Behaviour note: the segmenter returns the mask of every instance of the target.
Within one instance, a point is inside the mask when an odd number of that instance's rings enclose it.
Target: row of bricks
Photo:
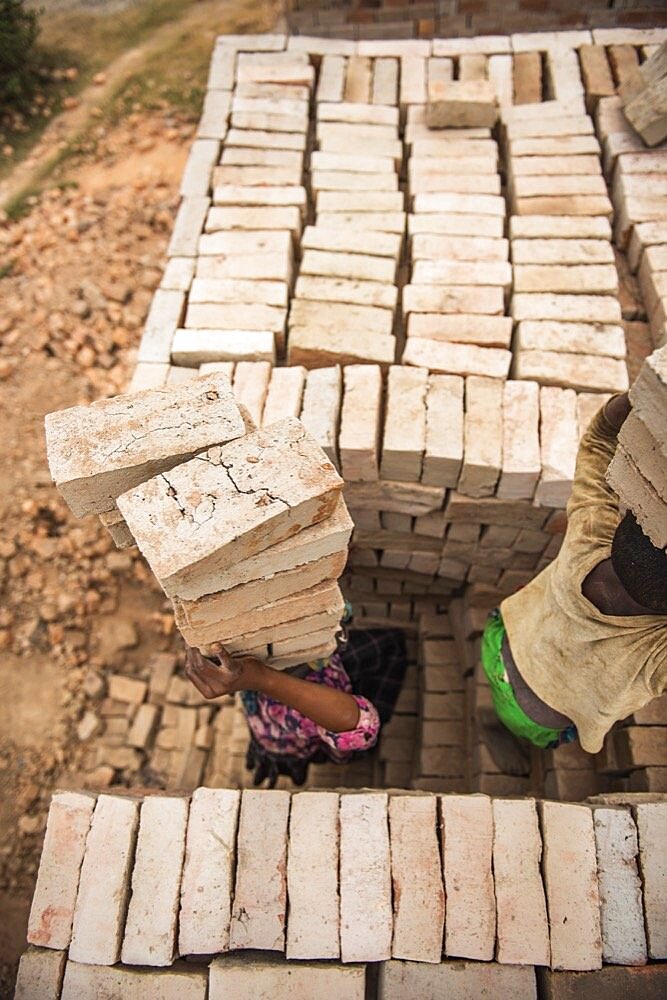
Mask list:
[[[362,966],[325,963],[283,961],[275,957],[224,956],[213,961],[206,969],[180,963],[167,970],[139,970],[122,966],[91,966],[68,961],[64,952],[30,948],[21,959],[14,1000],[93,1000],[102,994],[110,1000],[148,1000],[158,995],[164,1000],[223,1000],[231,995],[237,1000],[285,1000],[293,995],[326,996],[332,1000],[411,1000],[417,994],[425,1000],[436,1000],[445,994],[453,1000],[466,1000],[484,994],[514,997],[519,1000],[580,1000],[603,997],[607,1000],[658,1000],[664,995],[665,973],[663,966],[629,967],[608,967],[594,972],[573,973],[463,961],[445,961],[438,965],[421,965],[395,960],[380,964],[376,974]]]
[[[156,797],[144,799],[59,793],[52,803],[28,931],[30,944],[68,950],[71,960],[95,964],[170,965],[175,954],[212,954],[232,948],[283,951],[291,958],[342,958],[343,962],[382,961],[391,957],[438,963],[444,954],[499,962],[576,969],[600,968],[603,960],[630,965],[665,956],[663,843],[666,804],[638,804],[635,825],[630,812],[546,802],[540,804],[541,833],[535,801],[380,794],[290,793],[199,789],[191,799]],[[539,868],[544,844],[544,886]],[[643,892],[637,869],[638,855],[642,866]]]

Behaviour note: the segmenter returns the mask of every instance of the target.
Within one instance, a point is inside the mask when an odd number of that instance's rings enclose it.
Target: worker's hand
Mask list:
[[[260,662],[251,657],[232,657],[221,644],[217,643],[205,648],[206,656],[197,648],[187,647],[185,669],[186,675],[205,698],[212,699],[244,689],[251,689],[257,665],[261,666]]]
[[[613,396],[606,404],[604,410],[605,417],[615,430],[617,434],[632,409],[628,393],[626,392]]]

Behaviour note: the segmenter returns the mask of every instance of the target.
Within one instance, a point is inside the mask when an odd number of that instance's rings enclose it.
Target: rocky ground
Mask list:
[[[101,125],[91,147],[68,172],[75,186],[45,191],[21,222],[0,224],[0,380],[0,507],[3,525],[0,548],[0,925],[4,930],[0,946],[0,996],[9,996],[13,966],[22,946],[49,798],[53,787],[81,783],[77,770],[87,735],[79,723],[88,705],[104,696],[107,671],[141,675],[148,653],[174,643],[173,622],[148,570],[136,555],[117,551],[96,520],[75,521],[51,484],[45,459],[43,416],[48,411],[118,392],[126,384],[153,289],[160,280],[164,252],[178,201],[177,187],[194,125],[166,113],[133,115],[111,131]]]

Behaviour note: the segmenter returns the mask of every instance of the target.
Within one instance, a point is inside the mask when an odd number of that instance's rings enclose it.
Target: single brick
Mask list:
[[[539,385],[534,381],[506,381],[503,391],[503,433],[502,468],[496,494],[500,499],[532,499],[541,470],[539,435]]]
[[[178,949],[181,955],[200,954],[212,954],[228,950],[232,894],[236,830],[241,792],[233,789],[198,788],[194,791],[190,807],[181,892]]]
[[[393,960],[380,965],[378,1000],[442,1000],[446,997],[452,1000],[478,1000],[483,997],[506,998],[512,997],[516,1000],[538,1000],[534,968],[487,963],[456,961],[444,961],[437,965],[432,965]]]
[[[637,804],[635,813],[639,839],[639,854],[643,885],[645,920],[647,934],[649,958],[663,960],[667,957],[667,867],[664,862],[667,855],[667,803],[663,802]]]
[[[550,965],[549,929],[540,866],[542,847],[534,799],[516,800],[494,799],[493,804],[494,829],[493,862],[496,899],[497,927],[497,960],[503,964]]]
[[[207,970],[188,968],[183,962],[166,969],[146,971],[119,966],[111,967],[79,964],[71,959],[66,967],[61,1000],[82,1000],[92,997],[107,1000],[143,1000],[147,997],[158,997],[162,1000],[207,1000],[208,977]]]
[[[118,796],[99,795],[94,811],[82,865],[73,920],[72,938],[69,950],[70,961],[88,964],[111,965],[119,961],[128,899],[130,890],[130,879],[138,821],[138,802]]]
[[[377,480],[379,475],[378,464],[382,402],[382,379],[380,367],[371,365],[347,365],[344,369],[344,389],[339,440],[341,470],[345,480]]]
[[[14,994],[14,1000],[60,1000],[61,990],[67,955],[65,951],[56,951],[49,948],[39,948],[29,947],[20,958],[17,975]]]
[[[421,480],[424,485],[455,487],[458,481],[463,455],[463,441],[464,407],[463,403],[464,381],[460,376],[438,375],[429,375],[426,399],[426,425],[425,448]]]
[[[542,471],[535,495],[537,501],[551,507],[565,507],[570,494],[575,468],[578,445],[578,430],[576,412],[576,393],[572,390],[553,387],[540,387],[540,442]]]
[[[663,965],[652,965],[641,968],[632,967],[606,966],[599,970],[583,972],[571,972],[544,970],[538,970],[541,1000],[663,1000],[667,983],[667,971]]]
[[[600,902],[598,888],[594,830],[592,813],[588,806],[545,801],[541,805],[544,852],[543,866],[549,915],[552,968],[581,970],[602,968],[602,940],[600,922]]]
[[[339,468],[338,447],[338,431],[341,407],[342,387],[342,375],[340,365],[327,368],[321,368],[311,371],[307,375],[300,418],[306,429],[317,442],[334,465]]]
[[[286,890],[286,857],[288,817],[290,805],[290,793],[277,790],[245,790],[242,795],[237,842],[237,869],[230,932],[230,949],[284,950],[287,895]]]
[[[341,955],[343,962],[368,961],[383,961],[390,958],[393,926],[391,888],[391,868],[389,838],[387,822],[387,795],[378,793],[346,794],[341,797],[340,814],[340,884],[341,914]]]
[[[45,422],[49,467],[55,483],[76,516],[109,511],[118,496],[160,472],[168,470],[211,445],[230,441],[243,435],[246,430],[227,379],[214,374],[199,377],[178,386],[149,389],[47,414]]]
[[[413,961],[439,963],[442,955],[445,903],[436,830],[436,798],[432,796],[398,796],[389,798],[389,821],[394,909],[392,956]]]
[[[603,962],[621,965],[644,965],[647,959],[647,950],[643,914],[642,889],[638,871],[638,845],[637,830],[630,812],[622,809],[596,808],[593,812],[599,886]]]
[[[208,1000],[276,1000],[285,996],[304,997],[325,997],[329,1000],[364,1000],[366,987],[365,966],[322,962],[288,962],[277,956],[230,956],[215,959],[211,964]]]
[[[292,796],[288,844],[287,883],[289,902],[286,953],[288,959],[335,959],[340,957],[340,904],[338,890],[339,830],[339,796],[332,792],[302,792]]]
[[[491,962],[494,956],[496,921],[496,908],[492,865],[493,847],[493,817],[491,801],[487,796],[444,796],[440,798],[443,869],[447,904],[445,935],[445,954]]]
[[[426,398],[428,374],[425,369],[416,369],[393,365],[389,370],[387,385],[387,397],[380,474],[382,479],[410,482],[417,482],[421,479],[422,462],[425,445],[426,419]]]
[[[267,429],[250,433],[239,443],[211,449],[195,459],[153,479],[120,497],[119,506],[146,558],[167,593],[189,599],[219,590],[218,573],[319,521],[333,513],[342,483],[331,464],[297,419],[289,418]]]
[[[71,940],[72,924],[80,873],[88,833],[95,804],[95,797],[71,792],[61,792],[54,795],[50,805],[40,863],[28,924],[27,939],[30,944],[57,949],[67,948]]]
[[[121,955],[123,963],[130,965],[168,966],[172,964],[175,951],[179,894],[185,844],[188,804],[184,798],[156,797],[146,798],[141,807],[130,900]]]
[[[459,491],[472,497],[483,497],[494,493],[502,465],[503,445],[503,384],[501,380],[472,375],[467,378],[466,387],[463,464],[458,486]]]

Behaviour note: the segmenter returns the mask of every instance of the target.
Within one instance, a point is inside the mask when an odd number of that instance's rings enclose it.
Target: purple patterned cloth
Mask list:
[[[359,707],[359,720],[355,730],[337,733],[326,730],[296,710],[265,695],[252,692],[242,692],[242,699],[249,727],[254,738],[261,747],[271,754],[308,760],[320,749],[336,763],[344,763],[356,752],[367,750],[374,746],[378,738],[380,727],[380,720],[377,710],[370,701],[353,693],[350,679],[344,668],[339,654],[335,653],[326,661],[319,661],[316,669],[310,669],[303,679],[310,682],[324,685],[352,694]]]

